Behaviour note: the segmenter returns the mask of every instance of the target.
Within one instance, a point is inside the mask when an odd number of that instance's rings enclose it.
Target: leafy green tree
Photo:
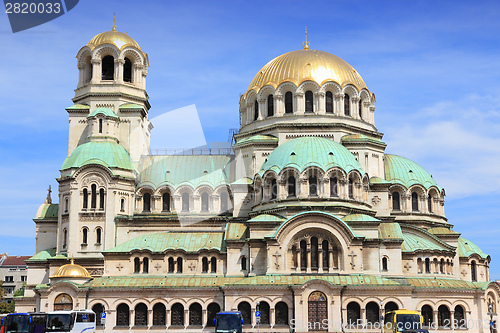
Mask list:
[[[2,288],[3,282],[4,281],[0,281],[0,313],[11,313],[15,311],[15,304],[14,302],[8,303],[5,302],[4,299],[6,293],[4,289]]]

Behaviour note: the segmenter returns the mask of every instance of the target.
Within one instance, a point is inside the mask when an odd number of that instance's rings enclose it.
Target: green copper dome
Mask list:
[[[111,109],[103,107],[99,107],[90,114],[87,118],[95,116],[98,114],[101,114],[107,117],[118,118],[119,118]]]
[[[133,171],[133,169],[129,154],[123,147],[116,143],[107,141],[103,142],[89,142],[78,146],[64,162],[61,170],[65,170],[73,168],[79,168],[85,165],[92,164],[98,164],[110,168],[116,168]]]
[[[441,190],[430,174],[424,169],[416,163],[406,158],[395,155],[386,154],[384,162],[385,174],[385,179],[390,182],[400,184],[408,188],[415,184],[419,184],[423,186],[427,189],[434,186]]]
[[[262,175],[269,170],[273,170],[278,174],[283,168],[291,167],[301,172],[308,167],[313,166],[318,167],[324,171],[326,171],[332,167],[338,167],[342,169],[347,173],[353,170],[359,171],[362,175],[365,173],[352,153],[346,148],[335,141],[319,137],[302,137],[290,140],[277,147],[267,158],[260,170],[258,174]]]

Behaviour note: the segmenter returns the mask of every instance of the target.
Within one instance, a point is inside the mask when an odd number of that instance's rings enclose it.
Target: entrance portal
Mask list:
[[[327,322],[328,318],[327,311],[327,298],[325,294],[319,291],[315,291],[310,294],[308,300],[308,326],[309,330],[314,331],[326,331],[328,327],[328,323]]]

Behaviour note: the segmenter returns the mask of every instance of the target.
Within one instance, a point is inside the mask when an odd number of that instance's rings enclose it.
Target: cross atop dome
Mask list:
[[[303,50],[309,50],[310,42],[307,41],[307,24],[305,27],[305,41],[303,43]]]
[[[116,26],[115,14],[114,12],[113,18],[113,22],[112,31],[117,31]]]

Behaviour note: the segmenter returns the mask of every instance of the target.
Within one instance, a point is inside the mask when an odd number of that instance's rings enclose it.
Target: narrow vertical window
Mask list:
[[[271,200],[273,200],[277,199],[277,190],[278,192],[277,182],[275,178],[273,178],[271,182]]]
[[[69,202],[69,201],[66,197],[65,202],[65,212],[68,212]]]
[[[95,184],[91,185],[91,208],[94,209],[96,208],[97,200],[97,188]]]
[[[217,271],[217,261],[215,257],[212,257],[211,260],[211,271],[212,273],[216,273]]]
[[[322,252],[323,260],[322,265],[324,270],[328,270],[330,266],[329,253],[329,244],[328,240],[324,240],[322,243]]]
[[[148,273],[149,269],[149,260],[146,256],[144,259],[143,257],[143,273]]]
[[[140,267],[141,265],[140,260],[137,256],[135,259],[134,257],[134,273],[139,273],[140,271]]]
[[[124,82],[127,82],[131,83],[132,81],[132,63],[129,58],[125,58],[123,77]]]
[[[477,270],[476,263],[475,261],[471,261],[471,278],[473,282],[476,282],[477,280]]]
[[[182,273],[183,271],[183,259],[180,257],[178,257],[177,260],[177,273]]]
[[[83,228],[82,231],[82,244],[85,245],[87,244],[88,238],[88,230],[87,228]]]
[[[175,262],[173,257],[169,257],[168,262],[168,273],[174,273],[175,267]]]
[[[114,78],[114,60],[113,56],[105,56],[102,60],[102,80],[113,80]]]
[[[182,196],[182,211],[185,212],[189,212],[190,208],[189,198],[189,194],[187,193],[183,193]]]
[[[222,191],[222,192],[220,195],[221,212],[227,212],[229,209],[229,197],[227,192],[226,191]]]
[[[344,115],[346,116],[350,116],[350,98],[348,94],[345,94],[344,97]]]
[[[273,95],[268,95],[267,102],[268,113],[267,116],[270,117],[274,116],[274,100]]]
[[[300,243],[300,262],[301,270],[306,270],[307,266],[307,245],[305,240],[302,240]]]
[[[294,176],[290,176],[288,179],[288,197],[295,197],[296,195],[296,181]]]
[[[63,234],[63,248],[66,248],[67,244],[67,229],[64,229]]]
[[[362,101],[360,98],[359,102],[358,107],[359,118],[362,119],[363,119],[362,110]]]
[[[441,259],[440,262],[440,272],[441,274],[445,274],[445,263],[444,259]]]
[[[120,204],[120,211],[123,212],[125,211],[125,199],[122,198]]]
[[[254,104],[254,120],[258,120],[259,114],[259,107],[257,99]]]
[[[399,192],[393,192],[392,195],[393,210],[399,211],[400,209],[400,197]]]
[[[430,194],[428,197],[428,209],[429,213],[432,213],[433,212],[432,207],[432,197]]]
[[[285,113],[290,114],[294,113],[293,112],[293,96],[292,92],[287,92],[285,95]]]
[[[309,182],[309,196],[314,197],[316,197],[318,194],[317,188],[318,186],[318,181],[316,176],[312,175],[313,176],[310,176],[308,180]]]
[[[349,177],[348,184],[348,195],[350,199],[354,199],[354,189],[353,180],[350,178]]]
[[[150,193],[145,193],[143,197],[143,211],[145,212],[149,212],[151,209],[151,197]]]
[[[101,119],[99,119],[99,124],[98,126],[100,127],[98,129],[100,134],[101,133],[103,132],[103,120]]]
[[[203,257],[202,260],[202,273],[207,273],[208,271],[208,259],[207,257]]]
[[[314,112],[313,105],[313,95],[312,91],[306,91],[305,96],[305,112],[311,113]]]
[[[387,271],[388,269],[388,261],[387,257],[383,257],[382,260],[382,271]]]
[[[241,270],[246,270],[247,268],[247,260],[245,256],[244,256],[242,257],[241,258]]]
[[[96,244],[100,245],[101,243],[102,234],[102,230],[101,228],[97,228],[96,231]]]
[[[209,198],[208,193],[202,193],[201,198],[201,211],[204,212],[208,212],[209,208]]]
[[[411,197],[412,203],[412,209],[413,211],[417,211],[419,210],[418,199],[418,194],[415,192],[413,192]]]
[[[318,269],[318,238],[314,237],[312,237],[311,240],[311,268],[314,269]]]
[[[100,209],[104,209],[105,198],[105,194],[104,189],[100,189],[99,192],[100,205]]]
[[[338,197],[338,181],[337,177],[331,177],[330,180],[330,196],[333,197]]]
[[[88,191],[87,189],[83,189],[83,209],[87,209],[88,207]]]
[[[163,209],[161,209],[165,212],[169,212],[170,210],[170,194],[167,192],[162,195],[163,207]]]
[[[428,258],[426,258],[425,261],[425,273],[429,274],[430,273],[431,273],[430,263],[430,259]]]
[[[326,91],[325,106],[326,113],[333,113],[333,96],[332,92],[328,91],[327,93]]]

